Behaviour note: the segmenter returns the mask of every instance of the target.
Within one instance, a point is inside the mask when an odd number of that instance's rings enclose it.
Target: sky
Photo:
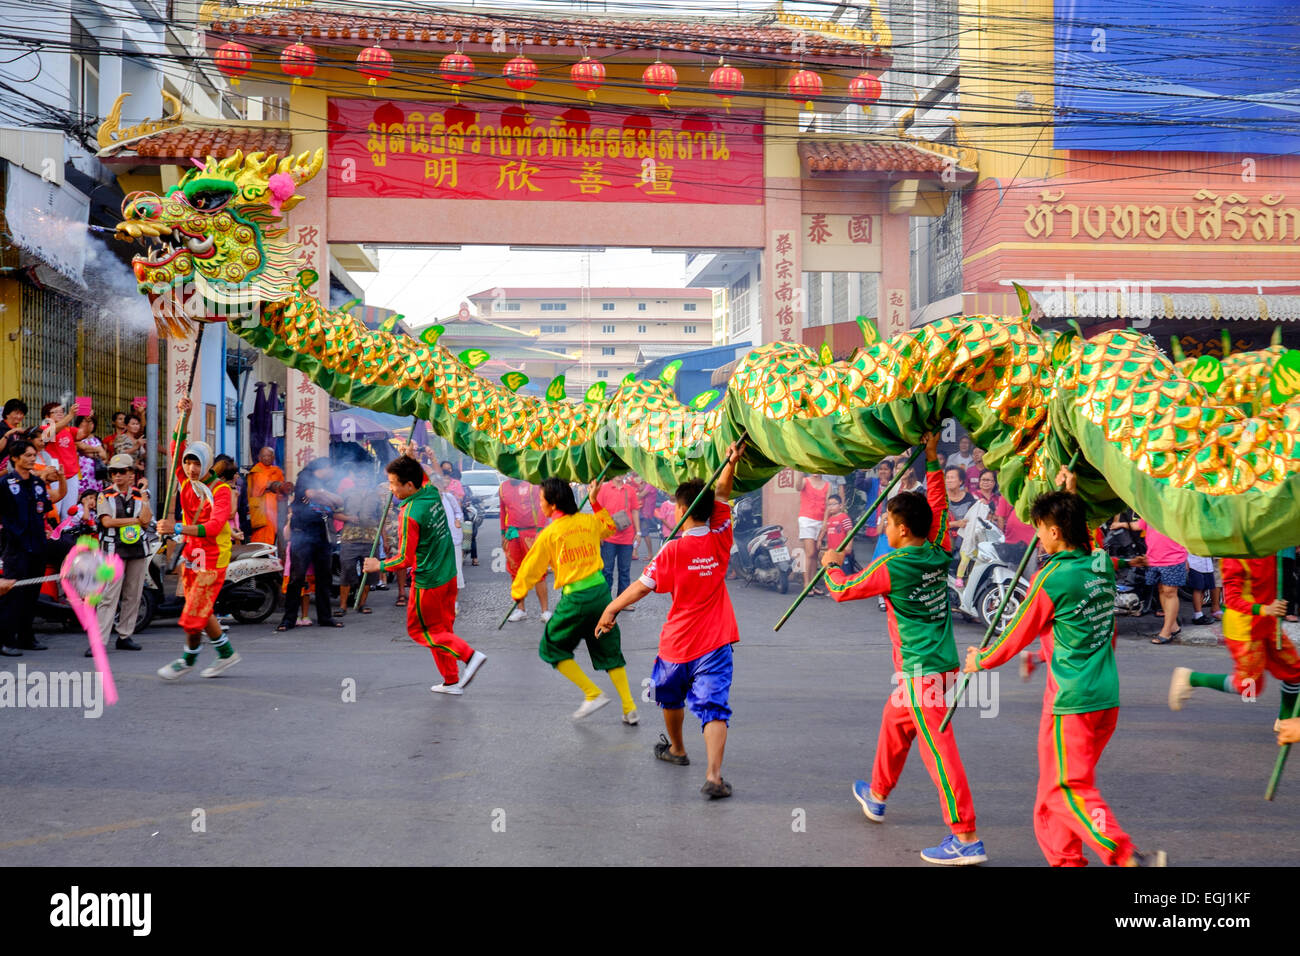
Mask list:
[[[685,253],[655,253],[647,249],[618,249],[587,253],[575,252],[512,251],[506,246],[467,246],[458,251],[379,247],[379,273],[351,273],[365,291],[365,304],[392,309],[405,315],[409,325],[419,327],[457,314],[462,298],[479,291],[500,287],[583,287],[589,258],[591,287],[622,286],[681,288],[685,282]]]

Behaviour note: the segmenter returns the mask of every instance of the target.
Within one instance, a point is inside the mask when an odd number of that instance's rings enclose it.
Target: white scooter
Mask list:
[[[987,503],[980,501],[967,512],[957,568],[963,572],[960,578],[950,569],[948,580],[952,607],[969,620],[978,621],[988,628],[993,621],[999,605],[1015,577],[1025,546],[1007,543],[1003,533],[990,518]],[[1013,595],[1008,601],[996,632],[1000,633],[1016,614],[1027,593],[1027,581],[1023,578],[1015,584]]]

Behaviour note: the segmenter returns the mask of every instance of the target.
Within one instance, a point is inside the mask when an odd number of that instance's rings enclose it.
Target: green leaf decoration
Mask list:
[[[682,365],[682,360],[675,360],[664,367],[659,377],[663,383],[670,385],[674,384],[678,372]]]
[[[1211,394],[1215,393],[1224,380],[1223,364],[1213,356],[1202,356],[1197,359],[1188,376],[1190,380],[1198,383],[1205,387],[1206,391]]]
[[[491,356],[487,351],[480,349],[467,349],[458,354],[458,359],[471,369],[475,369],[490,360]]]
[[[1270,346],[1278,346],[1282,344],[1282,327],[1278,325],[1273,327],[1273,329],[1270,339]]]
[[[621,383],[622,386],[628,386],[633,385],[636,381],[635,373],[628,373],[624,378]]]
[[[309,290],[311,286],[319,280],[319,274],[316,270],[308,268],[299,272],[297,277],[300,286],[305,290]]]
[[[828,366],[834,361],[832,353],[828,343],[823,342],[819,348],[818,357],[819,363],[823,366]]]
[[[345,313],[351,313],[352,309],[361,304],[363,300],[359,298],[353,298],[340,307],[341,311]]]
[[[436,345],[438,340],[445,331],[444,325],[436,324],[422,330],[419,336],[420,341],[427,345],[432,346]]]
[[[383,321],[379,327],[380,331],[391,333],[395,331],[398,323],[405,316],[396,313]]]
[[[545,396],[550,401],[556,402],[564,400],[566,396],[566,389],[564,375],[560,374],[551,381],[546,390]]]
[[[1032,303],[1030,295],[1026,289],[1017,283],[1012,282],[1016,294],[1022,311],[1022,319],[1028,319],[1032,309]]]
[[[1073,342],[1079,337],[1075,331],[1067,331],[1059,334],[1053,344],[1051,354],[1051,361],[1053,368],[1058,368],[1067,363],[1071,359]]]
[[[701,411],[705,409],[720,394],[718,390],[711,389],[701,393],[689,401],[688,407]]]
[[[1223,329],[1221,332],[1221,337],[1223,356],[1226,359],[1231,353],[1231,335],[1228,329]]]
[[[1269,377],[1270,394],[1274,405],[1283,405],[1300,393],[1300,350],[1288,349],[1278,361]]]
[[[529,378],[524,374],[520,372],[508,372],[500,378],[503,383],[511,392],[518,392],[518,390],[529,382]]]
[[[1178,335],[1171,336],[1171,353],[1176,363],[1184,361],[1186,357],[1182,347]]]
[[[598,404],[604,401],[608,384],[604,381],[597,381],[588,388],[584,396],[584,402],[594,404]]]
[[[862,334],[865,346],[870,346],[881,340],[881,337],[876,324],[874,320],[862,315],[858,315],[856,320]]]

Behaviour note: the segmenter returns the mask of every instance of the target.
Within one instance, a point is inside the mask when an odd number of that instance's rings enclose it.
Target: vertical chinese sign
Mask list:
[[[318,457],[327,456],[330,436],[328,396],[303,373],[293,368],[289,368],[284,400],[285,412],[285,472],[292,478],[309,462]],[[294,227],[294,237],[302,248],[308,264],[319,276],[325,274],[321,266],[326,260],[321,231],[317,225],[299,224]],[[317,293],[323,280],[319,279],[310,291]]]
[[[198,357],[194,346],[198,327],[194,324],[185,338],[174,336],[159,340],[167,343],[166,350],[168,369],[167,382],[170,388],[170,395],[159,396],[165,407],[159,410],[159,422],[166,422],[166,436],[158,443],[160,469],[172,468],[170,442],[179,424],[179,414],[176,408],[177,402],[188,395],[191,370]],[[192,411],[188,431],[190,441],[202,438],[200,417]],[[201,382],[196,372],[194,396],[200,395]],[[154,436],[149,436],[149,440],[159,440]]]
[[[773,340],[788,342],[801,342],[803,300],[801,274],[796,262],[795,235],[793,230],[773,230],[770,249],[773,258],[772,269],[770,310],[775,320]]]
[[[885,302],[885,307],[882,326],[880,330],[883,337],[888,338],[905,332],[910,328],[911,322],[906,289],[887,289],[884,294]]]

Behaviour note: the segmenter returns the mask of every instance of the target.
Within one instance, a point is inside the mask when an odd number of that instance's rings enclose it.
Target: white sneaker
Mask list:
[[[548,610],[542,612],[540,616],[543,622],[548,622],[553,616],[553,612]]]
[[[240,656],[237,652],[233,652],[228,658],[218,658],[213,664],[203,670],[199,675],[204,678],[210,678],[218,676],[223,672],[241,660]]]
[[[584,701],[583,703],[572,715],[573,719],[583,719],[611,702],[611,698],[602,694],[594,699]]]
[[[479,651],[474,651],[470,659],[467,663],[459,684],[461,688],[467,687],[475,675],[477,671],[487,659],[486,655]]]
[[[886,603],[883,598],[878,600],[878,609],[883,612],[883,611],[887,611],[887,607]]]
[[[527,613],[521,608],[516,607],[514,611],[512,611],[507,620],[512,623],[527,619]]]
[[[439,694],[444,694],[458,696],[463,694],[463,688],[460,684],[454,685],[449,685],[445,684],[435,685],[430,688],[432,693]]]
[[[637,712],[635,709],[622,715],[622,720],[623,724],[631,726],[637,726],[639,723],[639,717]]]
[[[1173,672],[1169,691],[1168,702],[1170,709],[1178,712],[1191,695],[1192,689],[1190,682],[1191,669],[1186,667],[1176,667]]]
[[[176,680],[181,678],[192,672],[196,669],[196,665],[186,665],[183,658],[179,658],[161,668],[157,672],[158,676],[165,680]]]

